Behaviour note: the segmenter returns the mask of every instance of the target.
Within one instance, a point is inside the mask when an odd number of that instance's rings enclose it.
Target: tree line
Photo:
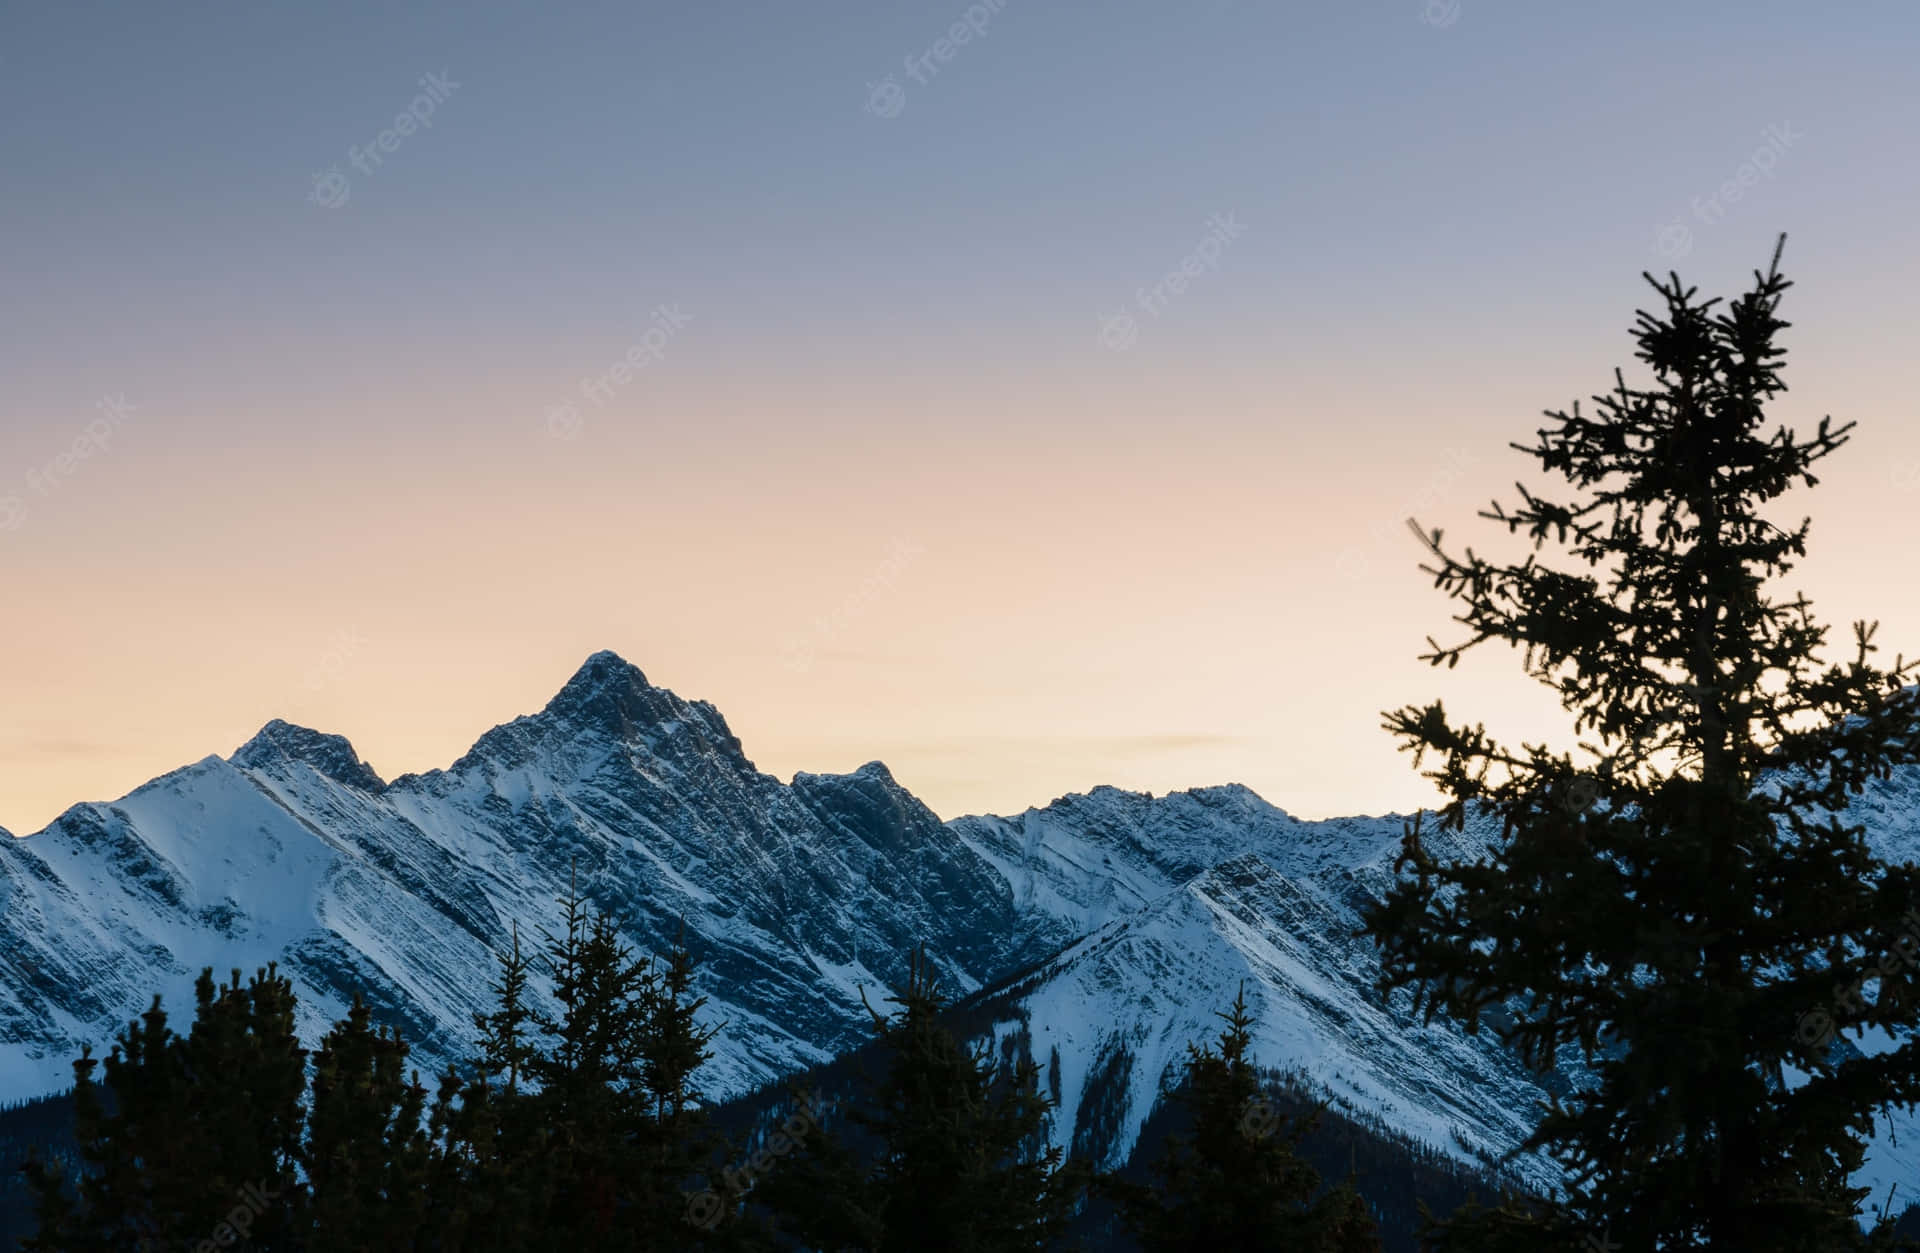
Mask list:
[[[1097,1171],[1048,1143],[1049,1101],[1030,1058],[1010,1064],[960,1041],[942,1020],[943,999],[929,961],[916,953],[888,1014],[869,1007],[884,1067],[856,1100],[825,1107],[816,1093],[795,1087],[775,1127],[737,1141],[716,1128],[699,1081],[715,1029],[699,1025],[694,962],[683,938],[663,956],[635,955],[614,921],[574,890],[560,903],[562,925],[530,956],[515,941],[501,957],[489,1012],[474,1015],[475,1053],[429,1089],[407,1067],[408,1045],[358,1000],[308,1057],[294,1033],[296,1002],[289,980],[270,965],[246,981],[198,979],[194,1020],[184,1036],[172,1030],[160,1001],[122,1032],[105,1059],[78,1059],[73,1101],[79,1170],[38,1159],[27,1169],[40,1229],[22,1247],[60,1253],[220,1249],[488,1253],[555,1248],[573,1251],[758,1250],[990,1253],[1075,1247],[1068,1225],[1092,1196],[1107,1198],[1144,1250],[1289,1248],[1322,1253],[1376,1253],[1376,1222],[1350,1183],[1328,1188],[1294,1151],[1313,1116],[1280,1117],[1261,1098],[1244,998],[1227,1011],[1220,1039],[1190,1049],[1178,1098],[1191,1113],[1191,1132],[1168,1139],[1148,1184]]]

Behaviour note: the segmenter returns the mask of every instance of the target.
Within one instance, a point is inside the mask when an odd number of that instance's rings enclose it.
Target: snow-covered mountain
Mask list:
[[[1385,1005],[1372,989],[1379,967],[1373,943],[1358,934],[1360,907],[1385,892],[1404,823],[1396,817],[1304,822],[1290,817],[1242,787],[1221,787],[1152,798],[1104,787],[1014,819],[965,818],[950,825],[1005,876],[1022,908],[1081,925],[1085,938],[986,997],[1000,1035],[1021,1034],[1060,1090],[1060,1142],[1088,1146],[1085,1123],[1096,1116],[1108,1123],[1099,1145],[1112,1165],[1129,1153],[1166,1077],[1183,1061],[1187,1044],[1217,1037],[1221,1012],[1243,983],[1257,1027],[1255,1053],[1260,1064],[1293,1073],[1348,1112],[1374,1115],[1399,1131],[1467,1158],[1499,1158],[1525,1137],[1534,1102],[1546,1097],[1535,1076],[1487,1035],[1470,1036],[1446,1024],[1423,1026],[1400,1002]],[[1546,1184],[1551,1166],[1525,1158],[1511,1164],[1516,1173]]]
[[[78,805],[36,836],[0,840],[0,1100],[63,1088],[82,1041],[102,1046],[160,990],[184,1030],[196,972],[277,964],[296,982],[303,1038],[311,1042],[359,995],[408,1036],[424,1072],[463,1056],[515,921],[527,946],[557,921],[569,876],[647,952],[665,949],[682,924],[701,965],[708,1021],[725,1024],[707,1080],[710,1096],[733,1096],[867,1040],[870,1024],[858,992],[900,984],[911,949],[924,945],[950,994],[978,993],[1001,1035],[1018,1035],[1047,1066],[1062,1108],[1053,1132],[1061,1144],[1098,1144],[1110,1161],[1130,1149],[1164,1076],[1244,983],[1256,1018],[1259,1061],[1294,1073],[1344,1105],[1465,1158],[1503,1155],[1526,1133],[1541,1084],[1488,1036],[1417,1021],[1373,992],[1378,959],[1357,930],[1361,905],[1385,891],[1403,822],[1398,816],[1300,822],[1237,785],[1153,797],[1103,787],[1012,818],[939,819],[874,762],[847,776],[798,774],[789,785],[756,770],[716,709],[656,687],[613,653],[594,655],[542,712],[493,729],[451,768],[383,782],[344,739],[275,721],[229,758],[208,757],[109,804]],[[1883,852],[1909,857],[1920,845],[1920,777],[1867,797]],[[1920,1175],[1920,1159],[1885,1140],[1866,1178],[1879,1186]],[[1546,1184],[1549,1165],[1520,1160],[1518,1172]],[[1470,826],[1463,848],[1488,837]]]
[[[210,757],[152,782],[113,804],[78,805],[36,836],[0,842],[0,1098],[61,1087],[82,1041],[105,1041],[159,991],[182,1017],[191,1013],[190,983],[202,967],[250,971],[273,960],[296,981],[305,1038],[338,1018],[356,993],[404,1030],[428,1070],[467,1052],[472,1012],[487,1008],[489,983],[515,920],[530,947],[576,871],[584,894],[630,922],[630,939],[646,952],[665,948],[684,917],[726,1032],[710,1080],[724,1094],[831,1055],[865,1037],[856,986],[900,981],[910,947],[924,941],[954,986],[965,990],[1074,938],[1064,923],[1022,920],[1005,881],[874,763],[849,776],[799,775],[789,786],[754,769],[716,709],[650,685],[636,668],[607,652],[591,659],[542,712],[491,730],[451,768],[383,783],[344,739],[274,722],[229,758]]]

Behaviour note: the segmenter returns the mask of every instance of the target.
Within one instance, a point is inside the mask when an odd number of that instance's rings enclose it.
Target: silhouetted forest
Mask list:
[[[358,1002],[310,1053],[295,1037],[292,985],[271,968],[220,985],[203,972],[189,1031],[175,1032],[160,1001],[121,1034],[106,1059],[81,1058],[73,1093],[7,1111],[8,1156],[30,1185],[9,1195],[9,1225],[29,1250],[188,1249],[206,1244],[265,1250],[992,1249],[1098,1247],[1184,1248],[1195,1231],[1212,1247],[1296,1247],[1328,1253],[1380,1250],[1375,1210],[1358,1190],[1362,1160],[1375,1187],[1401,1172],[1426,1183],[1449,1173],[1431,1154],[1392,1144],[1344,1119],[1325,1120],[1293,1091],[1262,1078],[1248,1058],[1251,1020],[1237,998],[1218,1039],[1193,1046],[1171,1102],[1128,1171],[1106,1173],[1048,1143],[1049,1081],[1016,1034],[997,1053],[959,1036],[926,960],[917,954],[891,1015],[872,1010],[876,1039],[868,1048],[756,1098],[708,1109],[698,1082],[712,1032],[696,1025],[695,965],[684,946],[660,958],[632,953],[611,920],[575,895],[563,902],[566,926],[531,960],[516,946],[502,957],[494,1012],[474,1016],[478,1044],[466,1074],[448,1072],[433,1095],[406,1069],[407,1045]],[[1346,1176],[1328,1186],[1299,1149],[1310,1134],[1319,1158],[1346,1156]],[[1110,1126],[1111,1084],[1094,1093],[1092,1135]],[[553,1008],[529,993],[534,970],[553,979]]]

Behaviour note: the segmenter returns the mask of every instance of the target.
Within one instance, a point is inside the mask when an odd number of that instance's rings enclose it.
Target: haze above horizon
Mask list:
[[[208,753],[228,754],[274,717],[345,736],[384,777],[448,765],[491,726],[542,707],[589,652],[610,646],[664,688],[717,705],[761,770],[842,772],[876,758],[941,815],[1014,812],[1102,784],[1158,793],[1237,781],[1301,818],[1413,810],[1435,796],[1380,726],[1379,711],[1436,698],[1508,742],[1566,742],[1564,714],[1500,652],[1435,672],[1417,654],[1458,633],[1402,522],[1410,514],[1483,552],[1522,552],[1475,512],[1542,481],[1509,445],[1628,365],[1646,268],[1732,296],[1787,231],[1789,383],[1773,417],[1802,431],[1826,414],[1862,425],[1780,515],[1814,518],[1809,557],[1776,591],[1804,591],[1841,645],[1854,618],[1878,619],[1886,651],[1920,652],[1920,586],[1888,577],[1891,525],[1920,506],[1920,361],[1909,350],[1920,175],[1908,152],[1915,12],[1876,2],[1835,15],[1788,4],[1537,8],[1488,0],[1410,0],[1318,8],[863,1],[834,9],[725,5],[646,13],[611,3],[166,11],[116,2],[0,10],[0,162],[10,175],[0,251],[0,562],[11,609],[0,669],[0,827],[29,834],[74,802],[109,799]]]

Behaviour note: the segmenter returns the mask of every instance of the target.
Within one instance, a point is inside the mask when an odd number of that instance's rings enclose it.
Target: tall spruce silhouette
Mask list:
[[[1420,1008],[1477,1025],[1490,1006],[1519,1007],[1504,1036],[1537,1067],[1583,1055],[1592,1078],[1549,1106],[1528,1143],[1567,1167],[1568,1195],[1543,1211],[1486,1210],[1455,1223],[1443,1248],[1540,1247],[1543,1231],[1619,1249],[1832,1250],[1867,1246],[1856,1221],[1865,1190],[1848,1186],[1876,1112],[1920,1099],[1920,1042],[1866,1054],[1849,1044],[1914,1023],[1916,867],[1878,861],[1845,810],[1864,785],[1920,758],[1912,665],[1874,666],[1874,626],[1857,622],[1850,661],[1818,663],[1825,636],[1804,596],[1775,602],[1762,589],[1804,555],[1809,521],[1786,531],[1759,513],[1849,438],[1824,416],[1810,438],[1768,425],[1763,410],[1782,391],[1779,247],[1767,272],[1727,307],[1647,274],[1665,309],[1640,313],[1633,334],[1653,382],[1631,388],[1620,373],[1591,416],[1553,411],[1535,446],[1512,445],[1571,486],[1564,504],[1519,486],[1523,507],[1480,514],[1530,538],[1535,552],[1518,565],[1447,555],[1439,528],[1424,533],[1436,587],[1463,602],[1467,641],[1422,657],[1452,667],[1466,649],[1493,639],[1523,649],[1526,673],[1554,689],[1573,716],[1582,762],[1531,744],[1512,751],[1432,704],[1382,715],[1450,800],[1439,813],[1449,849],[1409,824],[1397,884],[1366,921],[1383,954],[1382,987],[1411,989]],[[1480,808],[1499,818],[1498,836],[1481,848],[1459,834]],[[1587,568],[1553,569],[1535,558],[1550,539]]]
[[[1242,985],[1229,1011],[1217,1014],[1225,1024],[1216,1045],[1190,1045],[1181,1081],[1172,1094],[1192,1120],[1187,1132],[1170,1137],[1151,1166],[1153,1186],[1123,1182],[1116,1176],[1103,1176],[1099,1186],[1116,1199],[1122,1221],[1146,1253],[1261,1253],[1269,1249],[1301,1253],[1378,1253],[1382,1246],[1375,1221],[1350,1180],[1330,1189],[1296,1150],[1318,1121],[1321,1108],[1295,1119],[1282,1118],[1267,1099],[1251,1053],[1253,1024]]]
[[[793,1159],[771,1170],[754,1197],[772,1211],[785,1241],[823,1253],[1004,1253],[1060,1247],[1090,1179],[1090,1170],[1044,1142],[1049,1103],[1038,1087],[1038,1066],[1026,1059],[1004,1071],[986,1048],[969,1048],[939,1018],[943,1002],[930,961],[916,950],[903,988],[889,1000],[900,1008],[889,1018],[867,1006],[886,1057],[886,1073],[868,1087],[844,1124],[808,1136]]]

